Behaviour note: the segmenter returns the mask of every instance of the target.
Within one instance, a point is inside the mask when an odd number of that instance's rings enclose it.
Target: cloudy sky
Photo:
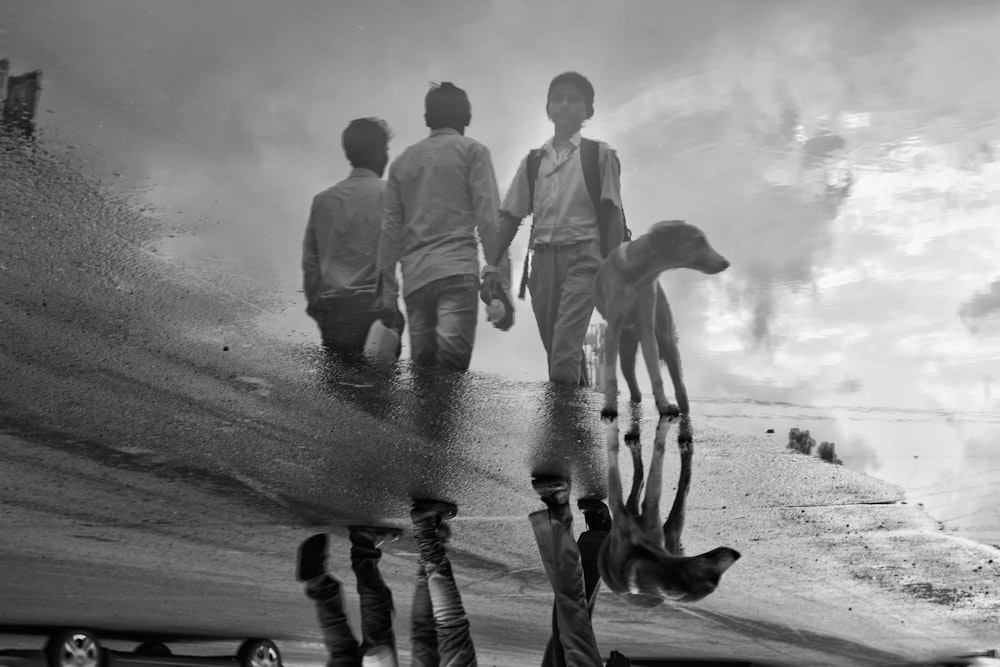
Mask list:
[[[219,263],[272,285],[282,306],[260,322],[281,335],[314,340],[299,290],[299,249],[311,195],[347,175],[338,136],[349,119],[381,115],[394,128],[393,155],[425,135],[421,101],[430,81],[450,80],[469,91],[474,117],[468,133],[490,147],[502,194],[523,154],[549,137],[543,99],[550,77],[569,68],[586,74],[597,88],[596,114],[583,134],[612,143],[623,161],[623,194],[630,225],[638,234],[659,219],[682,218],[701,226],[734,266],[721,276],[669,275],[663,280],[678,319],[691,397],[809,406],[829,420],[819,438],[836,441],[846,463],[910,485],[933,484],[940,474],[959,476],[998,435],[1000,340],[997,261],[1000,158],[1000,94],[989,84],[1000,65],[1000,6],[990,2],[856,1],[555,2],[361,2],[230,0],[0,0],[0,56],[12,58],[14,72],[43,69],[42,133],[152,211],[171,232],[158,249],[180,261]],[[784,109],[794,109],[808,137],[824,123],[845,137],[854,187],[836,215],[823,215],[810,197],[817,175],[801,173],[799,157],[776,139]],[[529,380],[545,379],[544,358],[528,303],[522,303],[514,330],[503,335],[482,323],[472,369]],[[512,246],[517,273],[526,242],[524,232]],[[940,456],[939,463],[913,467],[913,455]]]

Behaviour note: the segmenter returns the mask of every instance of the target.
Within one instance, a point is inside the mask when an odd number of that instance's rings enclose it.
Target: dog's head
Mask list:
[[[643,258],[646,265],[653,263],[662,263],[665,268],[689,268],[708,274],[717,274],[730,266],[730,262],[710,245],[704,232],[697,227],[680,220],[670,220],[655,223],[643,236],[646,240],[643,250],[647,257]]]
[[[656,559],[648,558],[635,560],[629,573],[630,602],[644,606],[655,604],[654,598],[688,603],[697,601],[711,594],[717,587],[724,572],[740,558],[740,553],[727,547],[719,547],[713,550],[697,556],[680,558],[673,557]]]

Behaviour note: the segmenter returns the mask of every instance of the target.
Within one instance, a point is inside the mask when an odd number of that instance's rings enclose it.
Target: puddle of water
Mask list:
[[[1000,238],[1000,94],[991,82],[1000,63],[1000,9],[994,3],[739,3],[621,6],[613,32],[556,3],[530,9],[539,21],[527,23],[515,3],[464,7],[443,27],[431,12],[400,7],[392,15],[364,6],[294,11],[220,1],[213,9],[140,0],[98,0],[84,8],[62,3],[26,3],[12,8],[4,38],[15,70],[45,70],[41,117],[43,135],[83,146],[77,153],[104,165],[145,206],[167,218],[163,252],[183,261],[219,260],[269,283],[285,308],[259,318],[259,326],[293,343],[316,335],[300,304],[299,251],[310,198],[348,173],[339,148],[339,132],[355,116],[382,115],[394,127],[393,156],[425,135],[420,106],[428,75],[450,78],[469,90],[475,115],[469,134],[491,148],[501,191],[505,190],[522,155],[550,133],[541,105],[548,80],[562,69],[581,69],[597,86],[596,113],[583,134],[608,140],[623,158],[623,201],[636,234],[662,218],[684,218],[702,227],[733,267],[719,276],[672,274],[663,279],[678,322],[689,392],[706,418],[759,434],[769,427],[782,447],[790,427],[808,428],[817,440],[833,441],[844,464],[900,484],[950,529],[987,541],[1000,542],[999,454],[1000,274],[996,260]],[[530,381],[545,379],[544,357],[527,302],[519,302],[514,330],[504,334],[481,322],[472,369]],[[546,30],[557,21],[579,38],[576,45],[555,44]],[[519,237],[511,247],[517,276],[527,239]],[[382,58],[365,58],[376,25]],[[598,38],[610,45],[595,59],[591,46]]]

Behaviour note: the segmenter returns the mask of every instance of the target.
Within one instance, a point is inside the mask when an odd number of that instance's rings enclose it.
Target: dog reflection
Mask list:
[[[690,485],[693,444],[691,438],[679,438],[681,468],[677,492],[666,522],[661,524],[659,507],[663,480],[662,472],[666,437],[676,417],[659,417],[645,493],[640,509],[639,499],[643,485],[643,466],[637,424],[626,437],[626,444],[631,451],[634,469],[633,485],[628,500],[624,501],[619,466],[619,431],[617,418],[605,424],[608,459],[608,502],[612,516],[612,526],[599,555],[598,565],[601,577],[609,589],[636,605],[649,607],[661,604],[665,601],[692,602],[702,599],[716,589],[722,575],[741,555],[729,547],[720,547],[695,557],[686,557],[681,543],[686,497]],[[690,433],[690,427],[682,427],[682,431]],[[688,415],[682,415],[679,420],[686,421]]]

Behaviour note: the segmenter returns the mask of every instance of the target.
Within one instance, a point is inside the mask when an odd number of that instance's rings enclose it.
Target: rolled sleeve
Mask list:
[[[601,157],[599,166],[601,173],[601,201],[613,203],[619,210],[623,209],[621,197],[621,189],[620,162],[616,152],[606,145],[602,145]]]
[[[527,157],[521,159],[521,162],[500,208],[501,211],[519,220],[525,218],[530,212],[532,208],[529,198],[529,191],[527,177]]]

